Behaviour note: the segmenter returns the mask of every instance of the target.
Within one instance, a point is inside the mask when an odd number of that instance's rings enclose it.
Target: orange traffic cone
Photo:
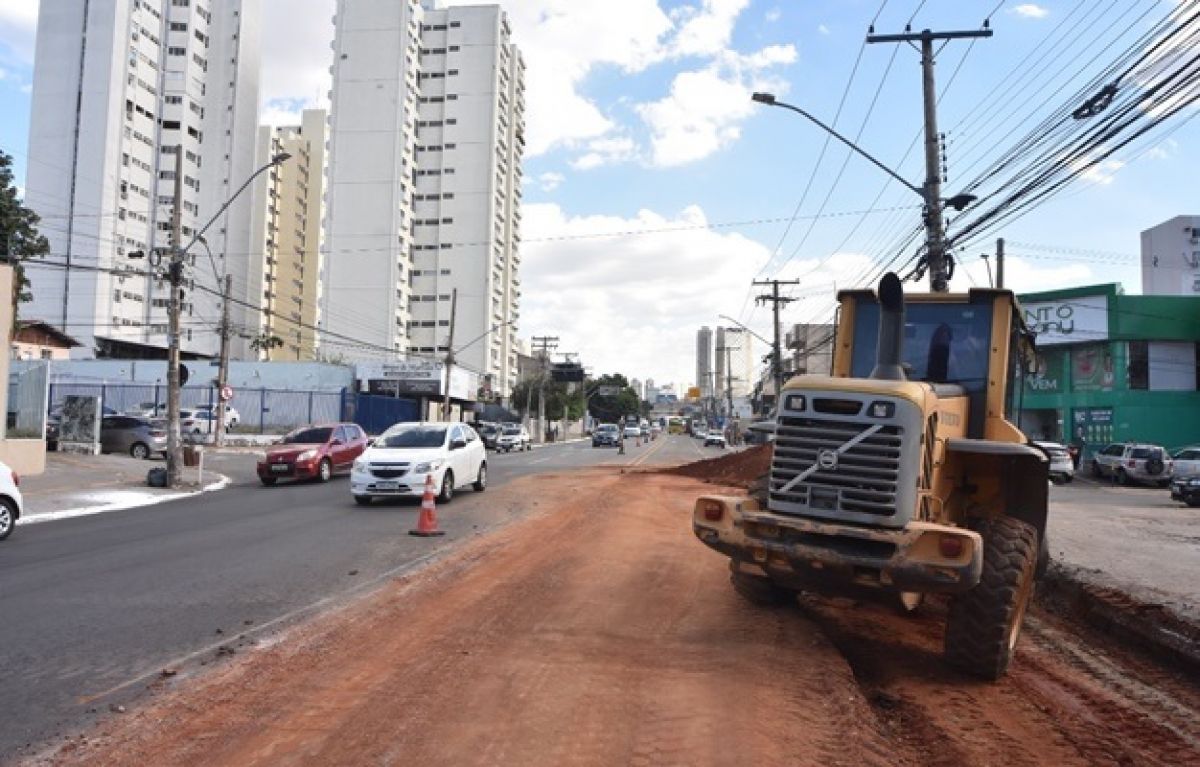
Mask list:
[[[446,533],[437,528],[435,497],[432,476],[427,474],[421,508],[418,519],[417,528],[409,531],[410,535],[425,537],[440,536]]]

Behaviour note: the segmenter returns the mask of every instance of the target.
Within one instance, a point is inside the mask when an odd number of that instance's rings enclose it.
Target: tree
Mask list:
[[[11,297],[13,316],[13,333],[16,329],[19,304],[31,301],[33,297],[22,261],[29,258],[49,255],[49,241],[38,232],[39,216],[23,205],[13,178],[11,156],[0,150],[0,250],[5,260],[13,266],[13,293]]]
[[[555,420],[565,418],[572,421],[581,418],[583,413],[582,397],[577,390],[571,391],[568,383],[552,381],[547,375],[544,380],[545,388],[545,411],[547,419]],[[540,387],[544,378],[536,377],[520,381],[514,386],[510,400],[514,409],[524,413],[528,402],[530,415],[536,415]]]
[[[250,348],[257,352],[266,353],[273,349],[282,347],[285,341],[277,335],[264,332],[252,337],[250,344]]]
[[[589,411],[602,422],[617,422],[629,415],[639,416],[642,412],[642,404],[638,395],[630,386],[628,381],[622,374],[607,374],[587,382],[586,386],[588,392],[598,392],[598,387],[614,387],[618,392],[614,394],[595,394],[590,398]]]

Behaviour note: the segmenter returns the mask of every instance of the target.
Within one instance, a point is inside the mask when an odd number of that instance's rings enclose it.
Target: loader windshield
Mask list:
[[[991,337],[992,313],[990,304],[911,303],[907,303],[902,355],[902,363],[909,380],[960,384],[968,393],[982,390],[987,386],[988,354]],[[878,338],[879,304],[862,302],[858,306],[856,312],[851,373],[853,377],[868,377],[874,366]]]

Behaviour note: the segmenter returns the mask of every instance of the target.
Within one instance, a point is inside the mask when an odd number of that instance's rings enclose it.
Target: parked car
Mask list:
[[[1162,487],[1169,486],[1173,468],[1173,461],[1162,446],[1133,443],[1118,443],[1109,445],[1093,457],[1091,468],[1094,476],[1114,479],[1121,484],[1136,482],[1147,484],[1156,484]]]
[[[0,541],[8,538],[13,531],[23,509],[23,501],[19,486],[20,479],[18,474],[5,464],[0,463]]]
[[[257,473],[262,484],[269,486],[284,478],[299,479],[314,479],[325,483],[337,472],[350,470],[354,462],[368,447],[368,437],[358,425],[351,423],[336,423],[306,426],[295,430],[284,436],[279,443],[268,448],[263,459],[257,462]]]
[[[592,437],[592,448],[606,446],[619,446],[621,439],[621,432],[619,427],[615,424],[600,424],[593,430]]]
[[[502,427],[498,424],[485,422],[477,425],[476,430],[481,439],[484,443],[485,449],[497,449],[497,443]]]
[[[650,438],[653,440],[662,433],[662,429],[659,425],[655,424],[650,426],[649,431]]]
[[[497,449],[504,452],[515,450],[532,450],[532,442],[529,432],[525,427],[519,424],[504,424],[497,439]]]
[[[156,454],[165,454],[167,447],[167,429],[162,422],[137,416],[123,415],[114,415],[101,418],[100,443],[102,452],[117,453],[127,453],[136,459],[147,459]]]
[[[486,490],[487,474],[486,450],[477,433],[469,425],[434,422],[400,423],[387,430],[354,462],[351,477],[351,493],[356,503],[367,505],[376,497],[420,496],[424,491],[426,477],[431,477],[440,503],[449,502],[457,489],[471,485],[478,493]]]
[[[1174,463],[1174,472],[1170,487],[1171,499],[1185,503],[1191,507],[1200,507],[1200,447],[1189,447],[1178,451],[1172,456]]]
[[[635,424],[626,424],[624,428],[623,433],[626,438],[640,438],[641,434],[641,427]]]
[[[715,446],[725,449],[726,445],[726,439],[723,431],[719,429],[710,429],[706,434],[704,438],[704,447]]]
[[[240,415],[235,408],[227,404],[225,408],[225,425],[227,429],[235,427],[240,421]],[[218,407],[215,405],[201,405],[194,409],[196,413],[208,419],[211,423],[215,424]]]
[[[1047,441],[1034,441],[1033,444],[1043,450],[1049,461],[1049,478],[1056,483],[1069,483],[1074,479],[1075,467],[1072,458],[1066,446],[1058,443]]]

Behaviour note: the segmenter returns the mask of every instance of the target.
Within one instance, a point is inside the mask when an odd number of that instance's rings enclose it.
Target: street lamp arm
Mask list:
[[[809,120],[833,136],[919,196],[925,198],[925,192],[912,184],[882,163],[867,152],[829,126],[799,107],[777,100],[773,94],[755,92],[752,99],[757,102],[773,106],[779,106],[797,113]]]
[[[451,355],[456,355],[486,337],[493,332],[503,327],[514,324],[517,320],[512,320],[505,322],[491,325],[488,330],[474,338],[470,341],[451,351]]]
[[[772,345],[774,343],[766,339],[742,323],[726,315],[721,314],[719,318],[724,319],[737,325],[748,332],[758,340],[768,345]]]
[[[186,254],[202,238],[205,233],[220,217],[246,188],[260,175],[269,169],[283,163],[292,156],[288,153],[284,152],[273,157],[271,161],[256,170],[224,203],[221,207],[193,237],[186,247],[181,250],[179,254]]]

